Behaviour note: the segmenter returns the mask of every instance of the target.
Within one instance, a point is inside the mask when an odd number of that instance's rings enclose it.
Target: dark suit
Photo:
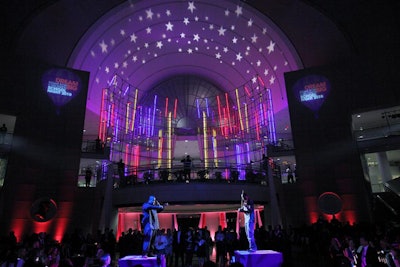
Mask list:
[[[183,231],[179,230],[178,231],[174,231],[173,236],[173,252],[175,256],[175,266],[177,267],[179,259],[181,259],[182,265],[183,267],[184,265],[184,260],[185,240],[185,235]]]
[[[375,248],[370,246],[366,246],[368,247],[363,247],[363,249],[358,255],[358,259],[357,266],[360,267],[377,267],[379,263],[378,262],[377,252]],[[367,265],[365,266],[362,265],[364,258]],[[364,249],[366,249],[366,252],[364,252]]]

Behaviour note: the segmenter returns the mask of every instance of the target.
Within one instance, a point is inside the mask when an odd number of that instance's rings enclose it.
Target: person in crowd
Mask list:
[[[366,236],[360,236],[359,240],[360,246],[358,250],[358,258],[359,260],[357,264],[357,267],[377,267],[378,265],[378,261],[377,252],[374,246],[373,247],[368,237]]]
[[[166,253],[167,245],[168,247],[168,242],[165,231],[164,229],[158,229],[154,241],[154,250],[157,257],[157,260],[160,264],[162,256],[163,257],[165,257]]]
[[[87,167],[85,173],[85,185],[86,187],[90,187],[91,180],[92,178],[92,173],[93,175],[91,168],[89,167]]]
[[[6,124],[3,124],[1,128],[0,126],[0,144],[4,144],[5,143],[5,139],[7,134],[8,128],[7,130]]]
[[[400,249],[398,248],[392,247],[390,252],[386,255],[387,265],[389,267],[400,267]]]
[[[286,170],[287,175],[287,179],[288,183],[294,183],[294,177],[293,172],[290,166],[288,166],[288,168]]]
[[[111,258],[110,254],[106,253],[100,258],[100,266],[103,267],[109,267],[111,263]]]
[[[189,180],[190,178],[191,169],[192,165],[192,160],[189,154],[188,156],[187,154],[186,158],[182,159],[181,161],[183,164],[183,176],[185,180]]]
[[[194,232],[192,228],[190,228],[186,231],[185,236],[185,264],[184,266],[188,267],[192,267],[193,258],[195,245],[195,241]]]
[[[196,233],[195,240],[195,250],[197,255],[198,261],[198,265],[199,267],[203,267],[203,266],[207,259],[208,253],[208,248],[206,245],[206,238],[203,229],[199,229]]]
[[[243,192],[242,191],[241,197],[242,201],[242,205],[238,210],[239,212],[243,212],[244,213],[245,223],[245,228],[247,239],[248,239],[249,247],[248,251],[253,252],[257,251],[256,241],[254,236],[255,222],[254,202],[251,200],[247,193]]]
[[[118,174],[121,182],[122,181],[124,184],[125,180],[125,164],[121,158],[117,164]]]
[[[166,260],[167,266],[168,266],[172,267],[173,263],[173,236],[172,231],[169,227],[166,232],[167,245],[165,249]]]
[[[343,250],[343,254],[346,259],[347,257],[348,263],[345,267],[352,267],[356,266],[357,262],[357,255],[356,251],[357,249],[354,240],[351,238],[350,238],[346,240],[346,242],[347,244]]]
[[[223,267],[226,261],[226,248],[225,237],[225,233],[223,230],[221,225],[219,225],[214,237],[215,242],[216,246],[216,263]]]
[[[233,258],[234,254],[234,252],[237,248],[238,242],[237,238],[237,234],[232,227],[228,228],[225,234],[225,241],[227,254],[230,260]]]
[[[141,223],[142,221],[144,231],[143,232],[144,236],[143,245],[142,255],[153,256],[154,242],[155,235],[159,227],[158,212],[164,211],[164,206],[160,204],[157,200],[155,196],[150,196],[147,202],[145,202],[142,206],[143,217]]]
[[[179,259],[181,260],[182,266],[184,266],[184,233],[182,230],[181,226],[178,226],[178,229],[173,231],[173,247],[174,257],[175,267],[178,267]]]
[[[206,252],[207,250],[206,260],[209,260],[210,258],[210,254],[212,253],[213,243],[211,236],[211,234],[207,226],[206,225],[203,229],[204,236],[206,241]]]

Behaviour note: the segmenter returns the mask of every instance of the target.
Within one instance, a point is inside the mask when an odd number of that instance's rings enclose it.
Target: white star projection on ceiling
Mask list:
[[[265,16],[241,1],[213,0],[187,1],[152,0],[128,1],[108,12],[91,27],[79,42],[71,57],[68,65],[73,68],[90,71],[90,79],[87,108],[95,113],[99,113],[101,89],[105,88],[116,74],[126,82],[140,90],[146,91],[169,77],[186,74],[202,77],[225,91],[230,92],[248,82],[256,83],[259,75],[266,87],[271,88],[275,112],[286,109],[287,105],[283,74],[301,68],[301,63],[295,51],[283,33]]]

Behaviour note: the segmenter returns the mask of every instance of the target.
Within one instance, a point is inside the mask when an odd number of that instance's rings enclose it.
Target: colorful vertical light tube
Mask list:
[[[268,104],[264,102],[263,107],[263,117],[266,124],[268,124]]]
[[[125,97],[128,92],[130,88],[130,86],[127,86],[124,92],[123,96]]]
[[[214,158],[214,167],[217,168],[219,167],[218,160],[218,151],[217,136],[217,132],[214,128],[212,131],[213,150]]]
[[[112,117],[112,104],[109,104],[107,108],[107,127],[111,127],[112,123],[111,121]]]
[[[137,103],[138,95],[138,89],[136,89],[135,92],[134,100],[133,104],[134,102],[132,109],[133,109],[132,112],[132,118],[131,129],[132,133],[134,131],[136,116]]]
[[[235,145],[236,155],[236,164],[238,169],[240,169],[242,163],[241,158],[241,150],[239,145],[237,144]]]
[[[260,140],[260,130],[259,121],[259,117],[258,113],[255,113],[255,118],[256,134],[256,139],[259,140]]]
[[[102,92],[101,105],[100,110],[100,114],[99,133],[99,138],[104,142],[106,138],[106,134],[107,130],[106,130],[108,122],[107,121],[107,111],[105,110],[106,104],[106,98],[108,94],[108,89],[103,89]]]
[[[259,96],[259,108],[260,118],[260,122],[262,125],[266,125],[266,122],[264,121],[263,110],[263,96],[261,93]]]
[[[136,145],[135,144],[132,148],[133,162],[133,166],[134,168],[133,173],[136,175],[138,175],[138,172],[137,172],[140,162],[140,146]]]
[[[115,126],[115,123],[118,117],[117,115],[116,117],[115,110],[115,105],[113,102],[111,105],[111,111],[110,113],[111,117],[110,121],[111,119],[111,125],[110,125],[111,127]]]
[[[228,93],[225,93],[225,98],[227,111],[228,125],[231,133],[233,133],[233,128],[232,130],[233,125],[232,127],[231,122],[230,110]]]
[[[224,133],[225,137],[227,137],[229,132],[228,118],[226,117],[228,116],[227,113],[227,108],[223,108],[223,117]]]
[[[249,128],[249,124],[248,111],[248,107],[246,103],[244,103],[245,118],[246,132],[248,133],[250,132]]]
[[[236,87],[235,94],[236,94],[237,106],[239,118],[240,126],[241,131],[244,131],[244,126],[242,116],[240,104],[239,93],[238,94],[238,90]]]
[[[221,107],[220,98],[218,94],[216,97],[217,98],[218,114],[219,123],[222,136],[223,135],[225,135],[224,128],[224,126],[221,113]]]
[[[251,94],[249,88],[246,86],[244,86],[245,91],[248,97],[249,96],[250,98]]]
[[[172,168],[172,116],[171,112],[169,112],[167,120],[167,168],[170,169]]]
[[[124,161],[126,164],[125,163],[124,175],[127,175],[127,171],[126,171],[128,167],[130,164],[130,146],[129,144],[125,144],[124,157]]]
[[[114,131],[114,141],[118,141],[119,139],[119,135],[118,137],[119,133],[119,119],[117,119],[115,124]]]
[[[269,118],[270,130],[270,137],[273,142],[276,142],[276,137],[275,120],[273,110],[273,105],[271,91],[270,89],[267,89],[267,93],[268,97],[267,99],[269,108],[268,109]]]
[[[199,120],[201,118],[201,114],[200,110],[199,101],[200,100],[196,99],[196,103],[198,116]]]
[[[159,129],[158,138],[158,168],[161,168],[162,164],[163,147],[163,130],[161,129]]]
[[[259,82],[262,86],[262,87],[266,87],[265,86],[264,82],[260,76],[257,76],[257,78]]]
[[[209,110],[208,98],[205,98],[206,106],[207,117],[210,117]]]
[[[130,114],[131,104],[129,101],[126,106],[125,124],[125,134],[127,134],[130,128],[129,126],[130,118]]]
[[[157,103],[157,95],[155,95],[154,98],[153,108],[153,112],[151,126],[151,136],[155,136],[154,135],[155,119]]]
[[[203,145],[204,163],[204,168],[207,169],[209,164],[208,159],[208,144],[207,127],[207,117],[205,112],[203,110],[203,141],[204,145]]]
[[[151,135],[151,128],[152,122],[151,124],[152,120],[152,110],[153,109],[149,108],[147,110],[147,135],[145,136],[150,137]]]
[[[167,117],[168,115],[168,100],[169,102],[168,97],[166,97],[165,102],[165,115],[163,116]]]
[[[139,135],[144,134],[143,119],[143,107],[141,106],[139,106],[139,132],[138,130],[139,134]]]
[[[176,119],[177,115],[178,100],[179,99],[175,99],[174,104],[174,113],[173,118]]]

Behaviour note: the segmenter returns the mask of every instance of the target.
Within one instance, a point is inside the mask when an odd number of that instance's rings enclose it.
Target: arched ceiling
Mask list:
[[[98,114],[100,109],[101,90],[117,75],[126,82],[144,92],[150,90],[157,85],[173,76],[192,75],[202,78],[225,92],[229,92],[246,83],[257,83],[257,76],[261,77],[266,87],[271,89],[275,114],[283,111],[287,112],[286,92],[283,74],[301,68],[299,57],[285,35],[271,20],[243,2],[235,0],[203,0],[191,1],[155,0],[149,1],[142,0],[124,2],[108,12],[87,30],[72,53],[68,65],[73,68],[89,71],[90,75],[87,109],[92,112]]]

